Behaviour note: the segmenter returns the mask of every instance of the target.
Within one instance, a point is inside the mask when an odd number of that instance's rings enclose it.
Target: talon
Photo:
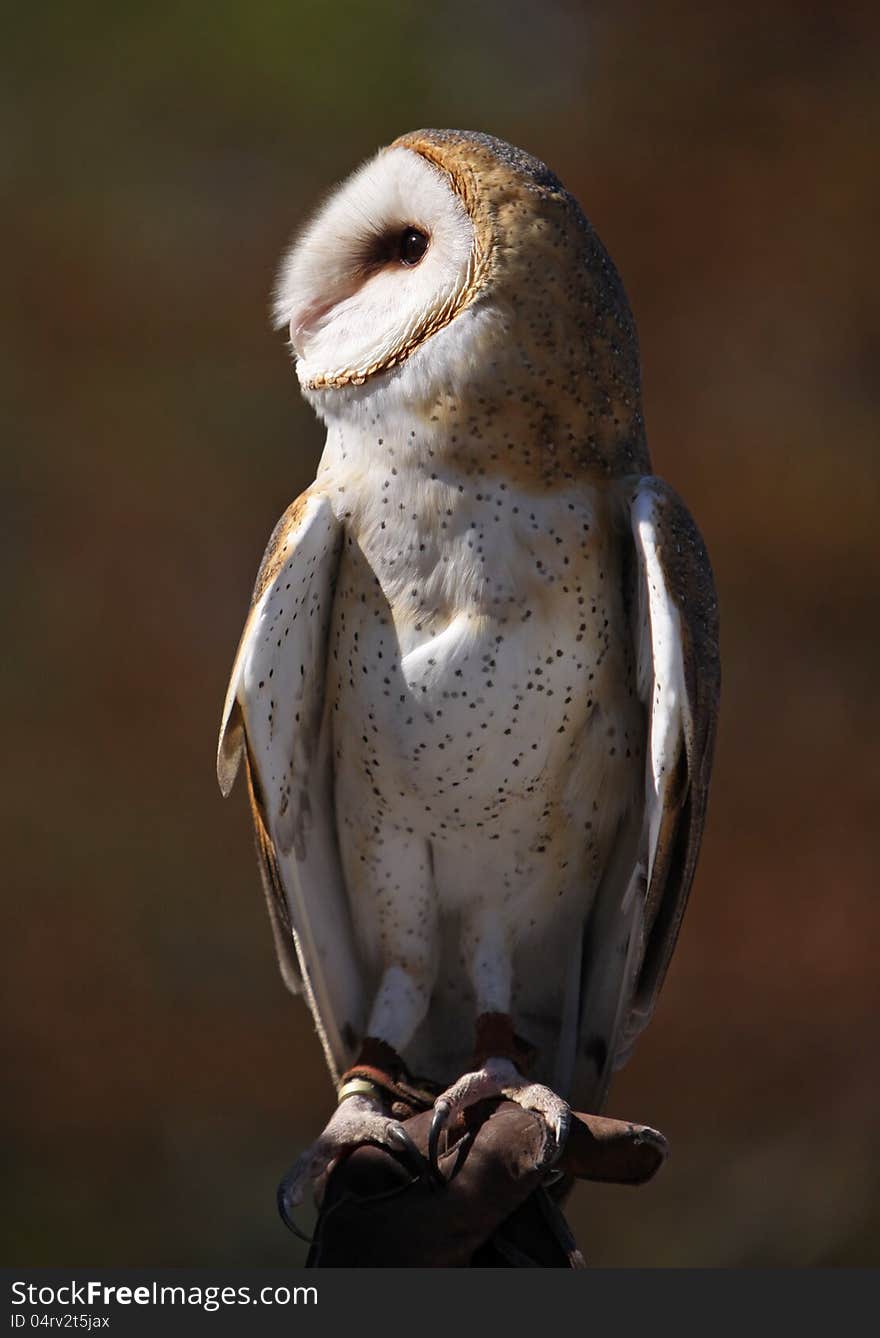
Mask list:
[[[400,1123],[389,1124],[386,1134],[387,1143],[392,1148],[396,1147],[403,1156],[416,1175],[420,1177],[433,1173],[431,1165],[418,1148]]]
[[[278,1211],[282,1221],[291,1233],[307,1244],[312,1246],[313,1240],[299,1228],[291,1215],[289,1203],[291,1187],[298,1175],[298,1164],[294,1164],[290,1171],[284,1176],[277,1187],[276,1200]]]
[[[339,1105],[318,1140],[298,1158],[279,1184],[276,1197],[279,1214],[286,1227],[301,1240],[312,1244],[293,1219],[292,1210],[302,1202],[305,1189],[334,1168],[339,1161],[361,1145],[372,1144],[393,1152],[418,1179],[431,1172],[428,1163],[398,1120],[390,1119],[378,1109],[376,1102],[354,1092]]]
[[[445,1179],[439,1165],[439,1144],[440,1136],[446,1126],[451,1114],[451,1104],[440,1097],[435,1105],[430,1128],[428,1143],[428,1155],[431,1172],[437,1183],[445,1185]]]
[[[556,1142],[556,1150],[551,1162],[551,1166],[559,1159],[566,1144],[570,1128],[571,1118],[571,1113],[570,1109],[566,1107],[561,1113],[559,1117],[554,1123],[554,1134]]]

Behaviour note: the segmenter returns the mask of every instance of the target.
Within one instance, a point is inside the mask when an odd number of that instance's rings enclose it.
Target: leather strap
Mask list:
[[[377,1037],[365,1037],[357,1060],[354,1065],[341,1075],[338,1091],[340,1100],[354,1093],[344,1091],[354,1081],[368,1083],[386,1100],[395,1118],[404,1119],[431,1108],[439,1089],[435,1084],[411,1076],[404,1062],[395,1049]]]
[[[474,1068],[480,1068],[487,1059],[495,1057],[507,1059],[514,1063],[522,1075],[526,1077],[537,1055],[535,1047],[515,1033],[512,1019],[508,1013],[488,1012],[480,1015],[477,1019],[475,1027],[476,1038],[474,1060]]]

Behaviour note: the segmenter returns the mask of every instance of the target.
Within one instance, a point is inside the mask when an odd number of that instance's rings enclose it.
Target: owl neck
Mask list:
[[[528,489],[569,488],[580,479],[604,480],[650,470],[639,396],[626,394],[623,379],[593,374],[589,366],[559,368],[552,359],[523,351],[513,339],[488,338],[477,322],[464,357],[461,343],[452,357],[452,339],[434,338],[407,363],[374,383],[311,399],[329,427],[322,469],[340,473],[359,473],[366,469],[417,465],[430,473],[453,472],[457,477],[505,479]],[[599,386],[621,387],[604,393]]]
[[[506,368],[496,363],[492,374],[462,394],[440,390],[424,407],[420,417],[423,432],[428,431],[434,457],[468,475],[498,476],[535,489],[567,488],[581,479],[601,480],[646,471],[650,466],[639,405],[593,395],[591,386],[574,386],[560,380],[552,367],[542,367],[529,358],[528,364]]]

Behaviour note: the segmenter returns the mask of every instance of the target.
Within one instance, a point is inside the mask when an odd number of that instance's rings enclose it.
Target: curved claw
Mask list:
[[[428,1141],[428,1158],[432,1175],[438,1184],[446,1185],[445,1179],[439,1165],[439,1143],[441,1134],[445,1129],[451,1114],[451,1104],[442,1098],[438,1098],[433,1111]]]
[[[431,1174],[432,1167],[400,1123],[389,1125],[386,1136],[387,1144],[392,1151],[396,1149],[413,1173],[420,1178]]]
[[[298,1167],[296,1163],[280,1181],[276,1193],[276,1201],[279,1214],[285,1226],[298,1238],[309,1245],[313,1244],[313,1239],[301,1230],[291,1216],[289,1204],[289,1190],[292,1182],[296,1176]]]
[[[567,1106],[554,1124],[554,1135],[556,1143],[556,1148],[550,1163],[551,1168],[556,1164],[565,1149],[571,1125],[571,1110]]]

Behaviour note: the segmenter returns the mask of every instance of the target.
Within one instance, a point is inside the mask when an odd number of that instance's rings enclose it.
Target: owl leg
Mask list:
[[[532,1082],[522,1074],[515,1059],[496,1054],[486,1057],[477,1067],[463,1075],[436,1099],[428,1143],[429,1161],[434,1174],[439,1176],[440,1139],[452,1119],[477,1102],[488,1099],[505,1098],[541,1116],[546,1130],[545,1148],[541,1160],[549,1169],[560,1154],[565,1144],[571,1117],[570,1105],[547,1086]],[[497,1015],[488,1015],[494,1025],[502,1019]],[[513,1032],[511,1019],[506,1014],[503,1018]]]
[[[408,1075],[401,1056],[426,1014],[436,973],[436,909],[427,855],[416,843],[395,841],[390,835],[375,854],[365,842],[370,858],[357,872],[363,910],[368,911],[370,922],[379,926],[375,949],[381,974],[369,1017],[366,1037],[357,1063],[341,1078],[338,1107],[315,1143],[299,1157],[278,1187],[278,1206],[283,1220],[298,1235],[290,1210],[302,1203],[307,1187],[332,1167],[333,1163],[363,1143],[379,1144],[402,1156],[418,1174],[428,1165],[391,1111],[396,1102],[407,1105]],[[430,1097],[415,1108],[429,1108]]]
[[[504,1098],[541,1115],[546,1131],[546,1141],[542,1161],[549,1168],[561,1152],[567,1137],[571,1114],[569,1105],[548,1087],[532,1082],[524,1075],[534,1055],[527,1043],[517,1036],[510,1011],[512,974],[509,938],[500,920],[492,914],[484,913],[478,920],[465,927],[465,945],[469,958],[470,973],[475,985],[478,1009],[474,1068],[460,1077],[436,1099],[428,1144],[429,1159],[433,1173],[439,1175],[439,1150],[441,1136],[452,1119],[477,1102],[492,1098]]]
[[[297,1236],[303,1236],[292,1218],[292,1210],[302,1203],[307,1187],[332,1168],[335,1162],[359,1145],[369,1143],[387,1148],[409,1165],[414,1174],[420,1175],[428,1171],[428,1164],[404,1129],[399,1119],[390,1113],[395,1096],[403,1097],[402,1109],[411,1093],[399,1085],[400,1075],[406,1073],[404,1066],[391,1047],[368,1037],[364,1041],[358,1063],[344,1075],[340,1084],[338,1106],[321,1135],[297,1160],[280,1183],[277,1193],[278,1208],[283,1221]]]
[[[300,1156],[282,1180],[277,1193],[278,1208],[283,1221],[296,1235],[302,1235],[292,1218],[292,1210],[301,1204],[308,1186],[331,1169],[335,1162],[364,1143],[386,1147],[409,1165],[414,1174],[429,1173],[429,1165],[411,1140],[394,1112],[399,1111],[405,1115],[430,1107],[430,1097],[413,1085],[395,1046],[375,1033],[401,985],[397,972],[386,972],[388,990],[380,988],[369,1034],[364,1040],[358,1062],[341,1078],[337,1108],[318,1139]],[[382,1028],[399,1042],[410,1037],[398,1022]],[[414,1032],[425,1011],[411,1006],[407,1018]],[[412,984],[406,981],[405,990],[408,998]]]

